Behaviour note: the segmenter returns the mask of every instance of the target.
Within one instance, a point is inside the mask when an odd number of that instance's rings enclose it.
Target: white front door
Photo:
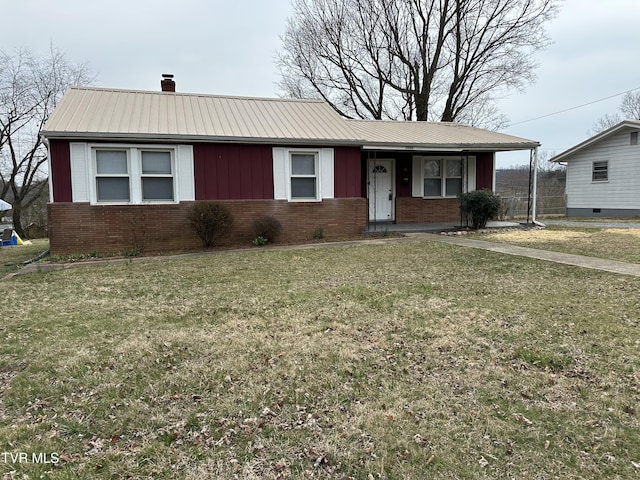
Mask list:
[[[394,176],[393,171],[394,161],[391,159],[369,159],[368,166],[368,189],[369,221],[394,221]]]

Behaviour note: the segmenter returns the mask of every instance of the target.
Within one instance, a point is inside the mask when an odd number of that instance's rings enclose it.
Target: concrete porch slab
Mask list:
[[[448,231],[465,228],[460,226],[460,222],[407,223],[397,224],[386,222],[370,223],[365,233],[415,233],[426,232],[431,233],[435,232]],[[486,228],[513,228],[522,226],[522,224],[517,222],[495,221],[489,221]]]

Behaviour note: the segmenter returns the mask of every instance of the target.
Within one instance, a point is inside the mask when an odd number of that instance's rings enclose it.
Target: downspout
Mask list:
[[[462,178],[462,184],[461,193],[468,193],[468,173],[467,175],[468,167],[468,152],[461,152]],[[468,222],[463,217],[462,211],[460,207],[460,227],[469,227]]]

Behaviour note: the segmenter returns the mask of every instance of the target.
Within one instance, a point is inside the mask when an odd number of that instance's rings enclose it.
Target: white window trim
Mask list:
[[[609,160],[599,160],[597,161],[593,161],[591,167],[592,165],[591,172],[591,182],[596,184],[609,182]],[[605,179],[595,179],[594,177],[595,171],[595,167],[597,163],[604,164],[606,164],[606,170],[607,178]]]
[[[89,153],[88,170],[90,204],[96,205],[120,205],[143,204],[179,204],[179,187],[176,156],[177,158],[177,146],[159,145],[121,144],[88,144]],[[130,202],[110,201],[98,201],[96,179],[97,177],[96,150],[126,150],[130,193]],[[173,178],[173,200],[142,200],[142,177],[169,177],[169,175],[143,175],[141,151],[160,151],[171,152],[171,178]]]
[[[329,199],[334,198],[334,152],[333,148],[299,148],[273,147],[272,155],[273,165],[274,189],[274,199],[279,200],[286,200],[290,202],[301,203],[319,202],[325,199]],[[316,159],[316,198],[292,198],[291,193],[291,155],[296,153],[307,154],[314,154]]]
[[[466,192],[464,178],[465,164],[464,159],[458,156],[429,156],[417,155],[413,158],[419,160],[419,185],[416,181],[416,186],[419,186],[419,194],[418,196],[428,199],[456,198],[458,194],[452,195],[446,195],[446,178],[461,178],[462,192]],[[441,160],[441,176],[439,177],[441,181],[441,190],[442,194],[437,196],[426,196],[424,192],[424,181],[426,177],[424,172],[425,164],[428,160]],[[462,175],[459,177],[446,177],[446,161],[462,161]]]
[[[287,159],[288,169],[287,176],[288,196],[288,200],[292,202],[316,202],[321,200],[319,163],[320,152],[319,150],[307,149],[293,149],[288,151]],[[291,183],[294,178],[315,178],[315,197],[293,197],[292,194]],[[297,154],[300,155],[314,155],[314,175],[307,175],[293,174],[293,156]]]

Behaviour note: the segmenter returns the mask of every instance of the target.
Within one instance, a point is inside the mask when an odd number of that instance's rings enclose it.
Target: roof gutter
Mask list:
[[[463,152],[467,151],[480,152],[484,151],[489,152],[509,151],[520,150],[530,150],[539,146],[539,143],[531,144],[486,144],[478,145],[468,144],[462,145],[440,144],[414,144],[410,145],[402,144],[369,144],[365,143],[362,150],[395,151],[418,151],[431,150],[457,152]]]
[[[275,145],[301,145],[354,146],[366,151],[419,151],[461,152],[465,151],[484,152],[492,152],[522,150],[528,150],[539,147],[539,143],[471,144],[410,144],[388,143],[374,143],[361,139],[301,138],[220,136],[138,133],[76,132],[42,131],[41,135],[48,139],[71,140],[101,140],[130,142],[135,141],[161,142],[226,143],[264,144]]]
[[[238,143],[253,144],[286,145],[326,145],[353,146],[361,147],[363,143],[361,140],[353,139],[337,139],[315,138],[298,139],[290,138],[268,138],[246,137],[214,136],[183,135],[163,134],[133,134],[111,133],[79,132],[66,132],[42,131],[41,135],[47,139],[60,140],[79,140],[85,141],[98,140],[119,141],[172,142],[185,143],[189,142],[198,143]]]

